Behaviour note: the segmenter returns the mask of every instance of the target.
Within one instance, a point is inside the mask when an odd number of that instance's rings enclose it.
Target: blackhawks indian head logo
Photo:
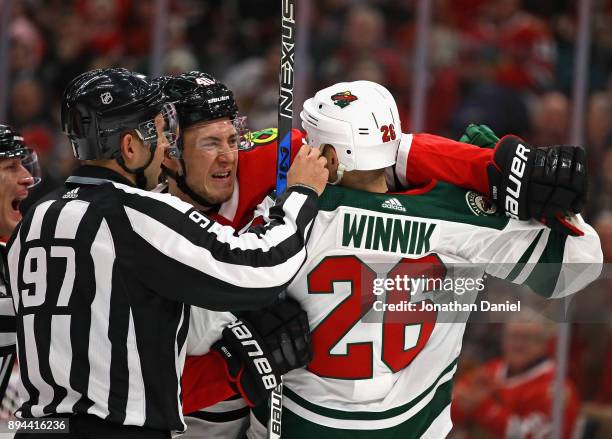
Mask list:
[[[349,91],[334,94],[331,98],[334,102],[334,104],[340,107],[340,108],[344,108],[354,101],[358,99],[358,98]]]

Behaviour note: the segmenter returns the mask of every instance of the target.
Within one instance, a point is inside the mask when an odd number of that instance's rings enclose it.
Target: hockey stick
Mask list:
[[[281,14],[282,18],[281,27],[281,50],[279,76],[278,138],[277,161],[276,196],[279,197],[287,189],[287,175],[290,165],[293,95],[294,77],[294,63],[296,27],[295,18],[295,0],[281,0]],[[283,382],[281,376],[281,381],[271,394],[269,400],[269,416],[267,430],[268,439],[281,439],[282,403]]]
[[[276,197],[280,196],[285,191],[287,184],[287,175],[290,165],[290,163],[292,116],[294,73],[295,33],[295,0],[281,0],[282,4],[282,22],[281,51],[279,77],[280,86],[279,91],[278,122],[277,176],[276,183]]]

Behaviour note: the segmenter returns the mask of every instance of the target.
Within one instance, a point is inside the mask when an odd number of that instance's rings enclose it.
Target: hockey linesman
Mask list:
[[[182,431],[180,378],[183,365],[190,304],[217,310],[257,309],[273,301],[304,262],[306,243],[311,224],[317,212],[317,195],[322,192],[328,174],[317,151],[303,146],[288,177],[290,187],[277,206],[271,223],[237,237],[233,228],[221,226],[172,195],[147,192],[157,183],[162,159],[179,135],[174,107],[166,102],[160,86],[125,69],[104,69],[82,73],[67,86],[62,103],[62,125],[71,142],[76,157],[85,164],[66,180],[66,188],[37,205],[27,214],[8,242],[9,283],[17,316],[17,342],[21,376],[28,397],[16,414],[23,418],[69,415],[71,432],[64,437],[169,438],[172,431]],[[279,368],[271,356],[262,358],[259,380],[269,384],[278,378]],[[244,341],[261,342],[238,321]],[[20,432],[16,438],[30,437],[30,433]],[[229,341],[227,349],[239,347]],[[237,352],[239,359],[248,356]]]

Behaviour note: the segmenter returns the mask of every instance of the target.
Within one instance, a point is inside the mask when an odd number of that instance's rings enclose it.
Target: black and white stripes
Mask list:
[[[184,362],[190,304],[218,310],[235,310],[259,307],[274,299],[300,268],[306,257],[304,246],[316,211],[316,194],[303,188],[287,191],[268,227],[238,236],[233,229],[218,225],[175,197],[142,191],[129,186],[100,179],[71,177],[80,189],[64,199],[60,196],[40,204],[25,217],[9,244],[8,259],[10,288],[17,314],[17,340],[21,374],[28,398],[18,412],[21,417],[38,417],[56,413],[89,413],[115,422],[167,430],[182,430],[184,426],[181,410],[180,378]]]
[[[2,404],[0,404],[0,415],[7,415],[13,408],[5,406],[5,393],[16,357],[15,352],[16,337],[15,330],[16,326],[12,298],[7,295],[8,291],[8,286],[5,273],[6,259],[6,254],[4,244],[0,242],[0,394],[2,397]]]

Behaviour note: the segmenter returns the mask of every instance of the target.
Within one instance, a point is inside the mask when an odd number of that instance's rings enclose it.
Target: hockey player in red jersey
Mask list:
[[[164,161],[171,191],[221,222],[239,228],[248,223],[256,206],[275,185],[276,129],[268,129],[246,135],[251,144],[232,154],[221,154],[204,163],[188,153],[179,158],[169,158]],[[390,184],[402,187],[423,185],[432,180],[438,179],[485,193],[494,192],[498,195],[500,210],[505,211],[503,195],[511,178],[512,151],[481,148],[430,134],[403,135],[400,143],[397,164],[390,178]],[[216,114],[214,107],[202,107],[202,102],[206,101],[206,89],[218,82],[209,76],[195,72],[168,79],[166,89],[171,99],[175,100],[183,130],[183,142],[185,149],[196,148],[199,142],[212,140],[195,138],[189,134],[189,125],[182,121],[186,118],[193,123],[203,121],[228,123],[221,121],[223,115]],[[188,357],[183,377],[184,411],[189,413],[235,394],[235,390],[227,382],[223,367],[214,357],[206,356]],[[530,196],[534,186],[529,184],[534,170],[535,156],[529,156],[528,161],[529,168],[522,173],[521,190],[515,193],[517,214],[522,219],[531,217],[531,211],[539,218],[541,213],[532,207],[544,203]],[[581,187],[573,188],[569,185],[566,195],[567,201],[553,197],[559,213],[570,210],[581,195]],[[293,130],[292,155],[303,142],[303,134],[298,130]],[[387,127],[387,132],[380,131],[381,136],[399,136],[399,120],[396,126]],[[556,174],[551,174],[547,183],[551,195],[557,188]],[[571,148],[569,161],[571,170],[570,177],[574,174],[576,152]],[[242,124],[233,124],[239,143]],[[232,412],[243,413],[237,402],[229,407]],[[480,142],[478,133],[472,133],[471,141]],[[215,414],[208,419],[220,419]],[[206,370],[206,375],[199,374],[200,370]],[[181,106],[178,100],[183,100],[185,105]],[[556,167],[548,172],[557,172]]]
[[[186,368],[198,373],[187,376],[206,381],[205,398],[218,402],[229,396],[214,413],[193,413],[188,400],[183,409],[187,416],[185,420],[189,428],[186,437],[229,437],[237,435],[248,412],[244,400],[252,404],[265,400],[272,386],[272,372],[282,376],[280,369],[296,367],[306,364],[311,357],[308,326],[305,314],[295,302],[284,300],[256,312],[244,312],[239,316],[226,312],[216,312],[196,307],[190,307],[189,328],[185,349],[187,355],[210,354],[193,360],[199,366]],[[168,192],[195,206],[199,211],[217,219],[219,223],[239,225],[238,219],[246,215],[237,204],[232,202],[238,196],[236,179],[238,151],[245,143],[244,118],[238,116],[231,91],[208,75],[193,72],[176,78],[161,78],[166,92],[175,102],[182,133],[177,146],[169,149],[162,165],[168,182],[155,188],[157,192]],[[243,357],[244,344],[236,339],[248,333],[252,333],[259,344],[259,354],[254,355],[250,349]],[[193,389],[188,378],[183,390],[194,398],[202,398],[201,390]],[[244,200],[259,196],[246,184],[242,193]],[[296,161],[304,159],[310,148],[302,145],[296,155]],[[280,349],[281,340],[289,345]],[[199,371],[206,371],[201,378]],[[201,215],[201,221],[208,221]]]
[[[507,323],[504,328],[502,342],[502,357],[491,361],[480,368],[459,379],[455,386],[453,394],[452,417],[456,425],[467,433],[469,438],[483,436],[492,438],[509,437],[520,439],[545,438],[552,434],[552,411],[554,392],[555,363],[548,357],[548,349],[552,328],[537,315],[531,315],[528,321],[516,321]],[[566,378],[564,393],[564,418],[563,437],[570,439],[580,427],[578,420],[580,405],[578,395],[573,384]]]

